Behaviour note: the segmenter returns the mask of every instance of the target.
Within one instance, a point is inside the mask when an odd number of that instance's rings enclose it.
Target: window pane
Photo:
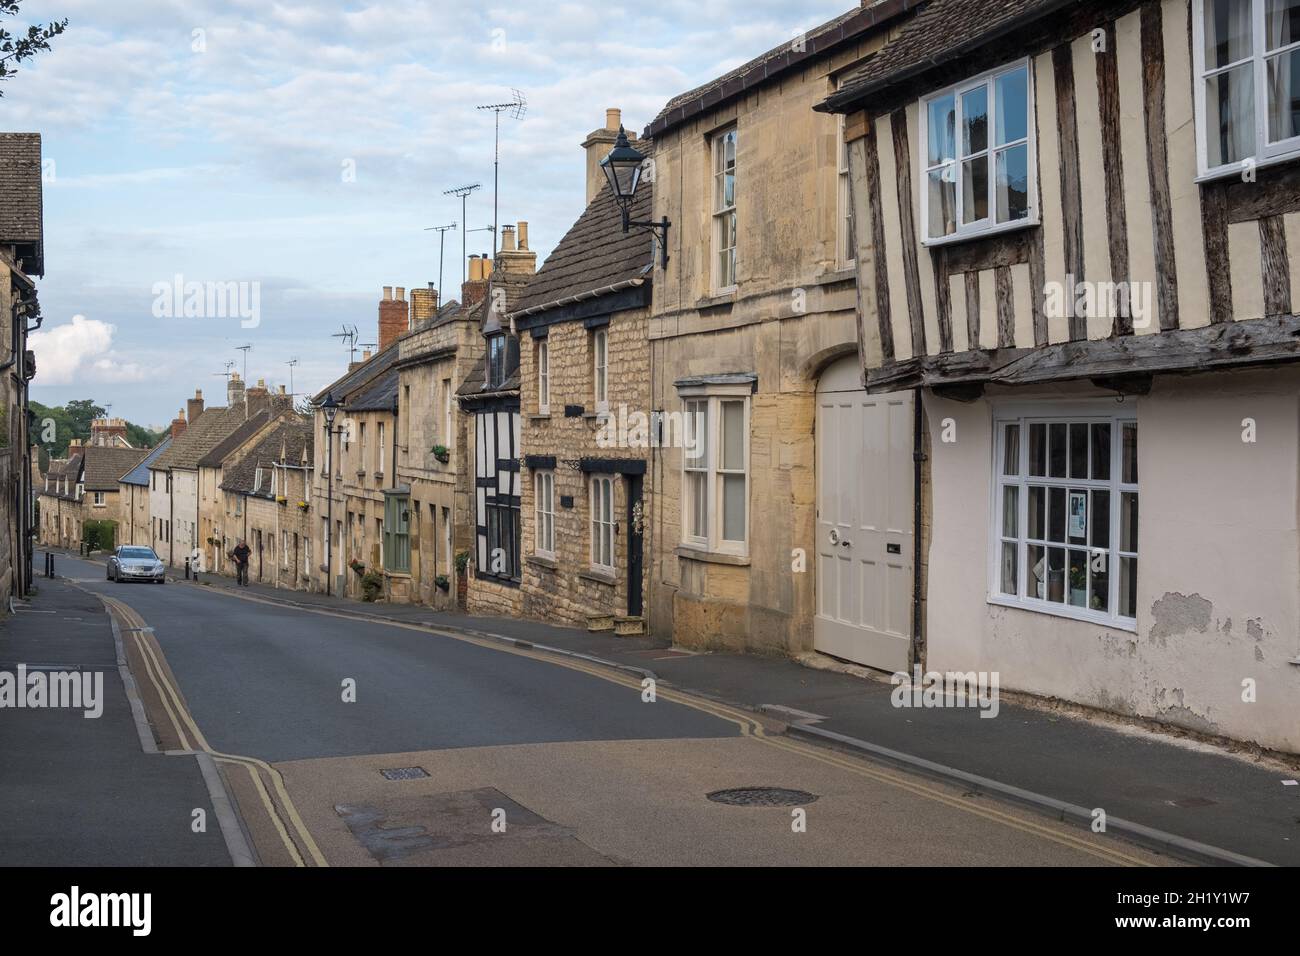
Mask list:
[[[933,238],[948,235],[956,230],[955,213],[956,197],[952,165],[928,172],[928,235]]]
[[[1121,479],[1124,483],[1136,484],[1138,480],[1137,451],[1137,424],[1133,422],[1123,423],[1122,430],[1121,463]]]
[[[1028,554],[1027,561],[1028,572],[1027,583],[1027,597],[1046,600],[1046,568],[1045,549],[1040,545],[1029,545],[1027,549]]]
[[[1108,558],[1106,554],[1094,552],[1089,557],[1089,598],[1088,605],[1091,609],[1104,612],[1108,611],[1109,603],[1109,583]]]
[[[1033,486],[1028,489],[1028,524],[1027,537],[1034,539],[1042,540],[1044,536],[1045,524],[1046,490],[1040,486]]]
[[[1049,457],[1050,469],[1049,473],[1051,477],[1066,477],[1067,451],[1067,426],[1063,423],[1054,423],[1049,426]]]
[[[1002,533],[1004,537],[1016,537],[1018,525],[1018,486],[1006,486],[1003,490],[1003,528]]]
[[[691,402],[686,405],[687,415],[685,426],[687,437],[686,458],[688,467],[703,467],[707,459],[709,430],[708,425],[707,402]]]
[[[687,488],[690,505],[690,532],[692,536],[704,538],[708,535],[706,485],[707,477],[702,471],[687,474]]]
[[[988,96],[987,87],[981,86],[962,95],[962,155],[967,156],[986,150],[988,143]]]
[[[1138,548],[1138,496],[1134,493],[1126,492],[1121,494],[1120,509],[1120,536],[1119,547],[1121,551],[1137,552]]]
[[[1094,548],[1108,548],[1110,543],[1109,535],[1110,523],[1110,492],[1105,490],[1093,490],[1091,501],[1092,510],[1091,519],[1091,535],[1090,542]]]
[[[1029,213],[1028,190],[1028,146],[1024,144],[996,152],[997,222],[1009,222],[1027,218]]]
[[[963,193],[962,222],[967,225],[988,218],[988,156],[984,156],[962,162],[962,187]]]
[[[1251,64],[1247,64],[1207,78],[1205,95],[1207,136],[1207,161],[1211,167],[1238,162],[1255,154],[1254,93]]]
[[[1029,431],[1029,474],[1036,476],[1046,476],[1047,443],[1046,438],[1046,424],[1030,424]]]
[[[1088,425],[1084,423],[1070,423],[1069,428],[1070,455],[1069,470],[1069,477],[1074,478],[1088,478]]]
[[[723,509],[723,521],[722,538],[729,541],[745,541],[746,478],[742,475],[725,475],[722,479]]]
[[[1026,138],[1027,134],[1028,105],[1027,88],[1027,69],[1021,68],[998,76],[994,81],[995,101],[996,127],[994,143],[1000,145]]]
[[[1057,487],[1048,489],[1048,533],[1047,540],[1058,542],[1064,542],[1065,538],[1066,510],[1066,502],[1065,489]]]
[[[1069,589],[1067,598],[1070,605],[1078,607],[1087,607],[1087,552],[1080,550],[1071,550],[1068,554],[1069,565],[1068,570]]]
[[[1212,69],[1236,62],[1251,55],[1252,47],[1251,0],[1206,0],[1204,32],[1205,44],[1205,64],[1207,69]]]
[[[1063,548],[1051,547],[1048,551],[1047,600],[1058,603],[1064,603],[1066,596],[1066,553]]]
[[[1300,40],[1300,0],[1266,0],[1265,9],[1266,23],[1265,34],[1267,50],[1272,50]]]
[[[1018,547],[1017,543],[1005,542],[1002,545],[1001,568],[1001,592],[1010,595],[1018,595],[1017,555]]]
[[[927,168],[955,158],[955,99],[951,94],[928,103],[927,155]]]
[[[744,402],[728,401],[721,403],[721,468],[730,471],[743,471],[745,466],[744,461]]]
[[[1082,544],[1087,542],[1087,513],[1088,495],[1087,491],[1079,489],[1071,489],[1068,496],[1067,525],[1067,534],[1071,544]]]
[[[1300,135],[1300,50],[1294,50],[1268,60],[1267,69],[1267,96],[1269,142],[1278,142]]]
[[[1118,615],[1136,618],[1136,596],[1137,558],[1121,557],[1120,562],[1119,602]]]
[[[1090,426],[1091,430],[1091,479],[1106,480],[1110,479],[1111,453],[1111,424],[1107,423],[1094,423]]]
[[[1004,429],[1004,457],[1002,474],[1007,475],[1019,475],[1020,446],[1019,441],[1020,427],[1018,423],[1008,423]]]

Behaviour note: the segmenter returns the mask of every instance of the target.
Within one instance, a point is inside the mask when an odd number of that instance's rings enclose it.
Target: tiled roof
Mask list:
[[[71,500],[75,497],[76,484],[80,477],[83,461],[81,450],[71,454],[68,459],[58,460],[51,460],[48,475],[55,487],[47,494],[56,497]],[[59,482],[66,477],[69,481],[69,491],[65,494],[59,489]]]
[[[641,228],[622,232],[620,211],[611,188],[606,183],[555,248],[509,310],[516,315],[531,308],[552,306],[570,297],[590,293],[618,283],[648,275],[653,262],[652,236]],[[637,194],[630,212],[632,220],[646,221],[651,217],[653,208],[652,187],[648,182]]]
[[[86,491],[117,491],[121,476],[131,470],[149,454],[149,450],[124,447],[90,445],[84,448],[84,486]]]
[[[196,469],[200,460],[246,422],[246,408],[243,404],[232,407],[211,407],[204,410],[150,467],[156,470],[165,470],[169,468]]]
[[[900,31],[897,37],[863,65],[843,78],[840,90],[828,98],[823,106],[832,110],[841,110],[862,96],[893,82],[909,77],[992,41],[1026,19],[1046,15],[1064,7],[1077,5],[1078,0],[931,0]]]
[[[919,4],[923,0],[878,0],[867,5],[858,5],[830,20],[782,43],[743,65],[701,86],[672,98],[646,129],[646,135],[652,137],[699,114],[715,108],[760,84],[827,52],[831,48],[878,27]]]
[[[364,390],[345,403],[345,409],[349,411],[396,411],[397,401],[399,373],[396,368],[390,368],[372,381]]]
[[[198,467],[220,467],[225,459],[236,449],[250,439],[261,429],[271,422],[271,413],[265,409],[256,413],[241,424],[198,461]]]
[[[331,391],[337,401],[344,402],[352,395],[364,388],[375,378],[390,368],[399,356],[399,343],[395,342],[382,351],[374,355],[355,369],[350,371],[322,390],[313,398],[313,402],[320,404]]]
[[[0,133],[0,244],[32,245],[37,260],[27,265],[27,271],[43,275],[42,250],[43,225],[42,206],[41,134],[37,133]]]
[[[269,497],[269,487],[255,493],[254,484],[258,467],[269,468],[271,464],[279,462],[283,451],[286,463],[298,465],[305,454],[308,464],[313,460],[313,427],[311,422],[297,417],[282,420],[270,429],[262,439],[240,456],[225,464],[221,486],[223,490],[247,494],[259,493]]]
[[[143,486],[149,485],[149,466],[169,448],[172,440],[169,434],[133,468],[120,479],[121,483]]]

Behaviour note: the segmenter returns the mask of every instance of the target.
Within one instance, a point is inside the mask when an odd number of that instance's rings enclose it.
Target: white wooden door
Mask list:
[[[868,395],[860,386],[856,356],[831,365],[818,382],[816,427],[818,502],[816,533],[817,612],[814,623],[814,649],[853,662],[892,672],[909,670],[913,565],[913,397],[911,392]]]

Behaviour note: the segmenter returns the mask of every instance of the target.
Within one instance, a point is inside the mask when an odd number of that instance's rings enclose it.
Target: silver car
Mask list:
[[[133,581],[150,581],[161,584],[165,582],[165,566],[152,548],[145,546],[119,546],[108,560],[107,569],[107,579],[114,582]]]

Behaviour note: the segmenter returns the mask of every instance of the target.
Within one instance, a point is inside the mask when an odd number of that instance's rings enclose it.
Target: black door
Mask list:
[[[628,531],[628,605],[627,612],[629,616],[640,616],[643,612],[642,574],[643,558],[644,519],[642,499],[643,478],[639,475],[627,475],[628,489],[627,501],[628,505],[627,525]]]

